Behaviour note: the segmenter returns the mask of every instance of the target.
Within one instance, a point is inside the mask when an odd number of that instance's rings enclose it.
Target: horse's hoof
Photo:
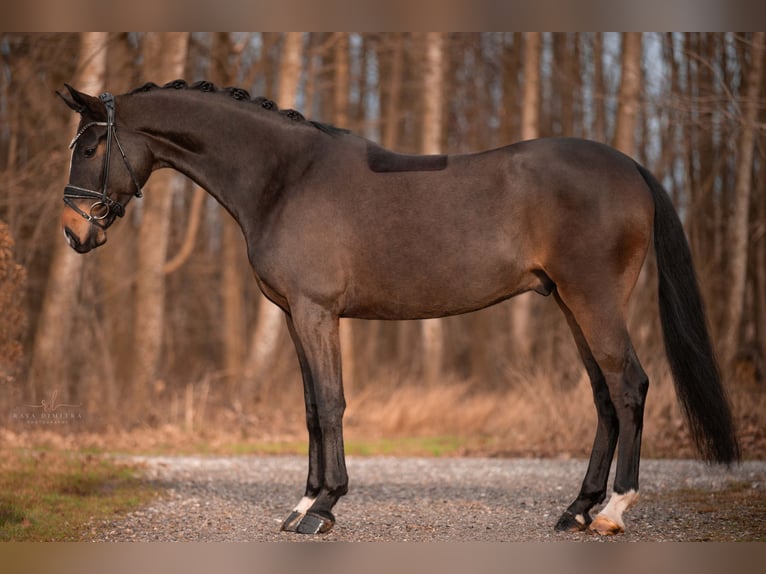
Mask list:
[[[283,523],[281,527],[281,531],[292,532],[297,532],[297,527],[304,515],[304,514],[298,511],[294,510],[291,513]]]
[[[316,512],[308,511],[300,521],[295,531],[301,534],[322,534],[327,532],[333,528],[335,521],[334,516],[329,512]]]
[[[620,525],[603,515],[598,514],[588,527],[588,530],[601,535],[608,536],[620,534],[624,532],[624,527]]]
[[[590,516],[586,514],[584,515],[581,514],[575,515],[568,511],[565,511],[561,516],[555,526],[555,531],[566,532],[578,532],[586,530],[591,521]]]

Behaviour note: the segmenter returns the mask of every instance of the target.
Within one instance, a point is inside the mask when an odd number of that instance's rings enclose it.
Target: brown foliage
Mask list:
[[[27,323],[25,298],[26,270],[14,259],[14,242],[10,234],[8,227],[4,222],[0,221],[0,384],[13,380],[22,356],[23,349],[22,345]]]

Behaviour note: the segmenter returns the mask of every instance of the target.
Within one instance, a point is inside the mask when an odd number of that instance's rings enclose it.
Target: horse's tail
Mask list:
[[[659,307],[665,347],[672,373],[677,395],[685,413],[693,437],[700,453],[707,461],[728,464],[740,460],[740,451],[728,402],[706,324],[704,309],[688,243],[679,218],[667,192],[652,174],[637,163],[638,169],[651,190],[655,205],[654,226],[654,239],[659,279]]]

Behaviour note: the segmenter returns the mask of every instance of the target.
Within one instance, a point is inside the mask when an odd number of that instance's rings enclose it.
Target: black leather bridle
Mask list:
[[[122,146],[117,136],[115,121],[115,103],[113,94],[106,92],[99,97],[106,107],[107,118],[106,122],[90,122],[83,126],[75,136],[69,147],[73,149],[79,138],[92,126],[106,126],[107,130],[106,141],[106,148],[103,171],[103,182],[101,191],[91,190],[70,184],[65,187],[63,201],[71,208],[88,221],[105,229],[109,225],[102,223],[112,212],[118,217],[124,217],[125,209],[123,204],[109,197],[108,192],[109,168],[112,147],[110,143],[114,140],[135,186],[135,197],[142,197],[141,187]],[[91,205],[87,213],[78,207],[74,200],[95,200]]]

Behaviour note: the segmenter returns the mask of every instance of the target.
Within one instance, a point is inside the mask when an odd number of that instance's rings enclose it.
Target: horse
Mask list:
[[[283,311],[302,372],[308,438],[308,473],[304,494],[282,524],[282,530],[304,534],[326,533],[335,525],[334,505],[348,491],[342,425],[345,403],[342,381],[338,319],[403,320],[435,318],[475,311],[528,291],[553,297],[565,316],[592,387],[598,423],[581,491],[553,526],[560,531],[590,531],[606,535],[624,533],[623,513],[636,502],[645,398],[649,382],[634,349],[626,324],[626,308],[653,238],[659,281],[659,307],[664,343],[678,397],[702,459],[727,465],[740,459],[740,449],[707,326],[690,250],[677,212],[660,182],[638,162],[603,143],[571,138],[541,138],[468,155],[401,155],[343,129],[311,120],[239,88],[219,88],[210,83],[177,81],[161,86],[149,83],[123,95],[90,96],[65,84],[67,92],[56,92],[81,118],[72,148],[69,182],[65,189],[61,224],[70,247],[83,254],[105,243],[109,229],[156,168],[171,168],[187,176],[214,197],[240,224],[256,282],[263,294]],[[609,500],[593,518],[590,511],[606,499],[608,476],[616,450],[616,471]]]

